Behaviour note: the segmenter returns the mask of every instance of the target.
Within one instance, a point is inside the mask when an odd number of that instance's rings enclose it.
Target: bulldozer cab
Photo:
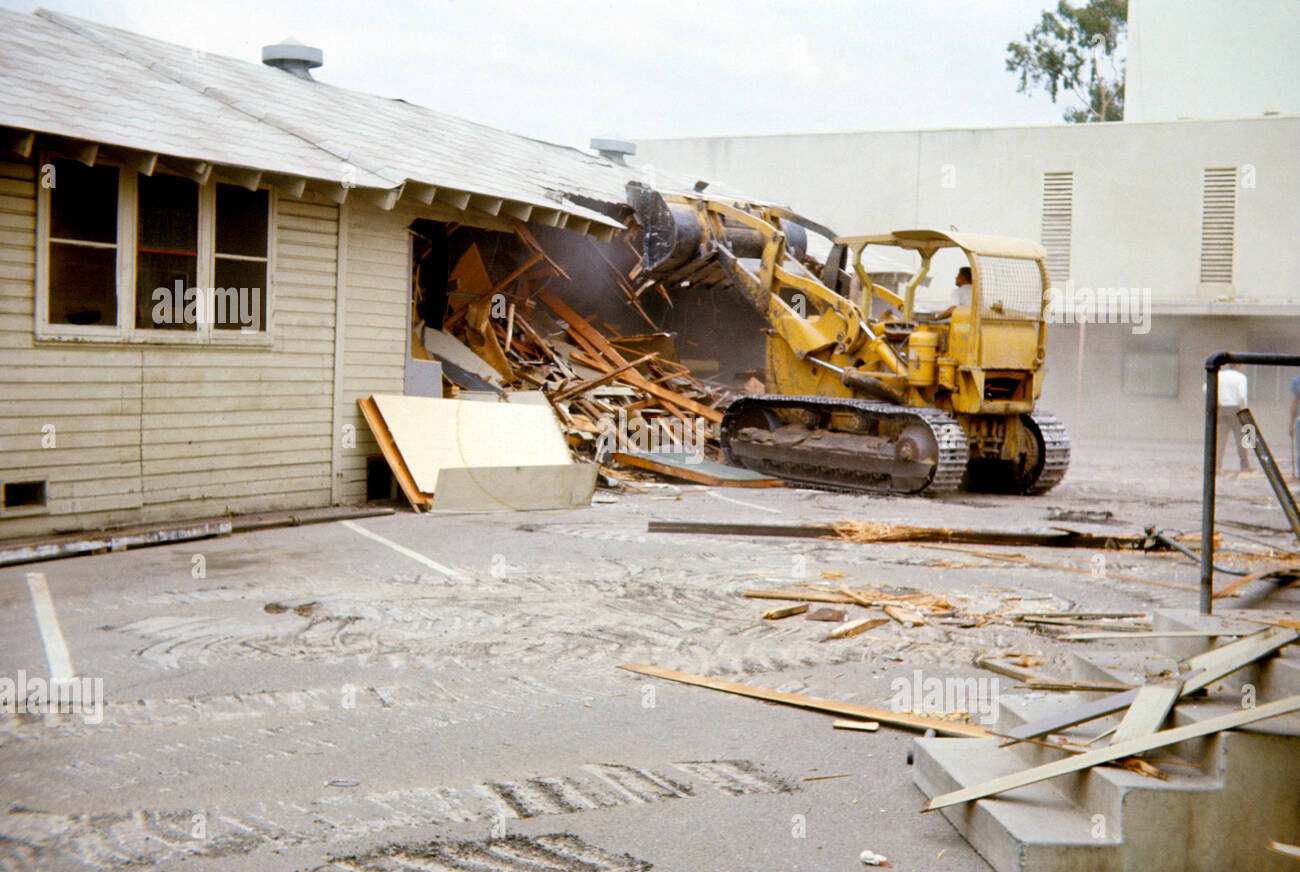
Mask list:
[[[1032,405],[1040,390],[1040,369],[1045,357],[1046,313],[1050,283],[1043,246],[1029,241],[1004,237],[932,230],[902,230],[887,234],[836,238],[835,243],[851,259],[852,269],[861,284],[861,308],[870,313],[878,300],[893,309],[900,317],[888,327],[897,332],[913,330],[922,323],[941,336],[946,356],[956,364],[956,382],[952,400],[955,411],[975,413],[1008,413]],[[924,318],[915,309],[916,290],[930,270],[933,257],[944,248],[960,250],[971,270],[972,285],[970,306],[954,306],[948,318]],[[922,264],[905,287],[896,292],[875,283],[864,264],[863,252],[871,245],[917,252]]]

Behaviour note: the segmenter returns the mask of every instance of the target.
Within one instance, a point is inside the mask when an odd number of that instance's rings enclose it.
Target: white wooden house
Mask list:
[[[638,171],[603,157],[506,133],[412,105],[311,80],[312,49],[280,46],[278,66],[214,56],[43,10],[31,15],[0,11],[0,505],[0,539],[124,524],[361,502],[365,497],[367,459],[379,453],[355,405],[359,395],[403,392],[410,310],[409,226],[417,217],[508,231],[519,220],[605,238],[623,227],[614,217]],[[252,301],[221,298],[226,286],[262,290]],[[182,296],[173,301],[156,293],[179,283]]]

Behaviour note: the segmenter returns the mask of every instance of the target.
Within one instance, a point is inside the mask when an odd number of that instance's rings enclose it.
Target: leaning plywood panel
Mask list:
[[[393,395],[375,395],[373,399],[420,491],[435,494],[439,471],[445,468],[567,465],[571,463],[568,447],[553,413],[547,408],[526,404],[488,403]]]
[[[498,467],[442,468],[439,473],[432,508],[432,512],[480,512],[567,509],[589,505],[594,491],[598,466],[590,463],[571,463],[559,465]]]

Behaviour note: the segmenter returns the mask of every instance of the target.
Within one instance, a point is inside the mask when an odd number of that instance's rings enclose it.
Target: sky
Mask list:
[[[657,0],[653,4],[582,0],[401,0],[367,3],[332,0],[46,0],[45,7],[212,53],[260,62],[260,47],[291,37],[324,50],[324,64],[314,76],[335,85],[401,99],[521,134],[584,148],[592,136],[631,139],[1061,123],[1064,106],[1016,93],[1016,77],[1005,69],[1006,44],[1030,30],[1050,0],[953,0],[786,2],[763,0]],[[30,2],[0,1],[0,6],[25,13],[37,7]]]

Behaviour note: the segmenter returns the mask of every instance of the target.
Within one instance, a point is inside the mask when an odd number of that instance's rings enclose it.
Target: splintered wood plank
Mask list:
[[[541,290],[536,296],[569,325],[574,334],[580,336],[616,367],[628,363],[612,344],[584,318],[548,290]],[[645,379],[637,373],[628,372],[624,380],[676,408],[685,409],[714,423],[721,423],[722,413]]]
[[[1111,745],[1147,736],[1157,732],[1164,723],[1182,691],[1183,679],[1170,678],[1149,683],[1139,688],[1136,696],[1111,739]]]
[[[627,663],[618,667],[636,673],[748,697],[861,720],[873,720],[891,725],[923,731],[933,729],[937,733],[960,737],[989,738],[993,733],[980,726],[852,703],[842,702],[798,694],[781,692],[735,682],[715,679],[643,664]]]
[[[796,605],[783,607],[769,610],[762,615],[765,620],[777,620],[793,616],[807,612],[809,608],[808,603],[803,603]]]
[[[987,797],[1152,750],[1254,723],[1300,710],[1300,694],[1248,709],[1240,710],[1192,724],[1159,732],[1035,767],[935,797],[926,804],[923,811],[930,811]]]
[[[432,495],[420,491],[402,457],[372,397],[361,397],[357,401],[363,415],[381,451],[402,491],[415,511],[419,512],[426,511],[431,505]]]
[[[890,622],[888,618],[866,618],[847,623],[831,632],[826,639],[848,638]]]

